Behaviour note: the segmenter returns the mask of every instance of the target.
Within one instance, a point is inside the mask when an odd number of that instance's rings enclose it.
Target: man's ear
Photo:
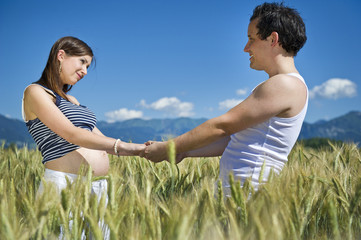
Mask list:
[[[64,59],[66,54],[64,50],[60,49],[57,54],[57,58],[61,63]]]
[[[277,32],[273,32],[270,34],[271,42],[271,46],[273,47],[277,45],[278,43],[279,45],[279,36]]]

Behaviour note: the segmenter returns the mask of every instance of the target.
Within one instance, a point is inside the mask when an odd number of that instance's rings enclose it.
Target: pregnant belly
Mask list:
[[[60,171],[70,173],[77,174],[80,169],[82,165],[91,166],[94,176],[102,176],[107,174],[109,169],[109,161],[108,154],[104,151],[95,150],[84,148],[80,148],[74,151],[73,151],[58,159],[45,163],[45,167],[56,171]]]

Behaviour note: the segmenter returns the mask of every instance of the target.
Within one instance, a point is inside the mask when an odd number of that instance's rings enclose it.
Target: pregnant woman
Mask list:
[[[85,42],[73,37],[64,37],[55,42],[50,52],[46,66],[40,79],[26,88],[24,92],[23,103],[23,117],[28,129],[43,157],[42,162],[45,167],[44,181],[54,183],[59,193],[67,186],[66,177],[73,182],[76,178],[81,166],[91,167],[94,176],[101,176],[108,174],[109,164],[108,153],[118,155],[137,155],[144,150],[145,144],[126,143],[116,139],[104,136],[96,126],[96,117],[90,109],[79,103],[75,97],[68,94],[72,87],[87,74],[87,70],[93,60],[93,53],[91,49]],[[107,188],[106,179],[92,182],[92,192],[100,196]],[[44,183],[41,182],[38,193],[42,193],[44,189]]]

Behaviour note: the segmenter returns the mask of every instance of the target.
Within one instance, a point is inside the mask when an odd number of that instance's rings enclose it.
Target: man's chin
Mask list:
[[[251,69],[259,71],[262,71],[263,69],[254,65],[251,63],[250,66]]]

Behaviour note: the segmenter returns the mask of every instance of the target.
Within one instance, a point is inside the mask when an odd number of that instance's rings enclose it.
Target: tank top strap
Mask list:
[[[293,76],[297,78],[303,82],[306,87],[307,93],[307,100],[309,96],[309,92],[308,87],[303,77],[298,73],[288,73],[287,75]]]
[[[45,92],[46,90],[47,92],[55,97],[59,96],[58,95],[57,93],[50,89],[42,85],[35,83],[34,84],[41,86],[43,89],[44,87]]]
[[[303,82],[305,83],[305,81],[303,77],[298,73],[288,73],[287,75],[293,76],[298,78],[299,79]]]
[[[296,77],[302,81],[306,86],[307,88],[307,86],[304,79],[303,78],[299,73],[288,73],[286,74],[292,76]],[[265,81],[262,82],[256,85],[257,86],[253,88],[251,92],[252,92],[260,85]]]
[[[36,85],[40,86],[49,94],[55,97],[56,98],[58,98],[58,94],[50,89],[42,85],[35,83],[33,83],[29,85],[25,88],[24,93],[25,91],[28,87],[32,85]],[[24,94],[23,92],[22,103],[22,117],[24,122],[27,122],[25,117],[24,104]]]

